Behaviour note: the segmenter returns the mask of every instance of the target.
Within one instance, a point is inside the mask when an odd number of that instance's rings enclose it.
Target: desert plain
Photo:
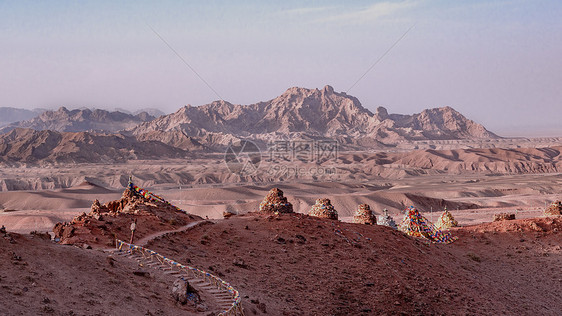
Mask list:
[[[421,208],[428,218],[437,218],[446,207],[461,224],[475,224],[490,221],[494,213],[505,211],[516,212],[519,219],[537,216],[553,201],[562,199],[561,146],[555,146],[536,149],[530,147],[544,144],[544,139],[536,141],[522,139],[510,145],[515,148],[500,148],[482,149],[466,148],[469,142],[463,143],[461,149],[417,149],[393,151],[338,152],[337,157],[321,163],[312,162],[268,160],[267,152],[262,154],[263,158],[255,172],[238,174],[231,171],[225,161],[222,153],[196,155],[185,159],[137,160],[119,164],[92,163],[51,165],[47,167],[31,166],[1,169],[2,188],[0,192],[1,222],[15,232],[26,233],[33,230],[50,231],[56,222],[69,220],[80,213],[88,211],[94,199],[109,201],[119,197],[130,176],[141,187],[157,192],[176,205],[192,214],[213,219],[222,219],[224,211],[239,214],[255,211],[270,188],[277,187],[283,190],[297,212],[307,214],[317,197],[329,197],[338,211],[341,220],[350,221],[358,205],[364,203],[370,204],[375,214],[380,215],[385,208],[399,220],[404,209],[411,205]],[[547,145],[560,140],[552,137]]]

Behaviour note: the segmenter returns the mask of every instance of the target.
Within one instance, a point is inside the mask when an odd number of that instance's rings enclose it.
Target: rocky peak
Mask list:
[[[334,90],[332,86],[328,85],[327,85],[322,89],[322,93],[325,94],[333,94],[334,92]]]
[[[380,106],[378,107],[377,107],[375,115],[379,120],[380,121],[382,121],[390,117],[389,116],[387,109],[381,106]]]

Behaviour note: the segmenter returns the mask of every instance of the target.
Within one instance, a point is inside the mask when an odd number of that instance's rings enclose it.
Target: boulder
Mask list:
[[[173,283],[172,288],[172,296],[175,301],[183,305],[189,303],[194,306],[198,305],[201,301],[200,297],[196,290],[189,284],[187,280],[180,278]]]
[[[494,214],[493,219],[494,222],[497,221],[511,220],[515,220],[515,214],[511,213],[500,213],[498,214]]]
[[[545,209],[544,214],[546,216],[553,216],[562,215],[562,201],[554,201],[550,206]]]

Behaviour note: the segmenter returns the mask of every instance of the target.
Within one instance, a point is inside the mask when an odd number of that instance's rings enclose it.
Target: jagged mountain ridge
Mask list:
[[[336,93],[330,85],[321,89],[291,88],[275,99],[248,105],[237,105],[224,101],[216,101],[209,104],[196,107],[186,106],[173,113],[139,125],[129,130],[135,136],[158,132],[181,132],[208,146],[225,145],[237,138],[250,138],[266,141],[282,138],[295,137],[303,138],[312,137],[337,139],[346,144],[391,144],[402,141],[415,140],[474,139],[499,138],[495,134],[489,131],[483,126],[468,119],[450,107],[437,108],[425,110],[418,114],[410,115],[389,114],[385,108],[379,107],[375,114],[363,107],[358,99],[345,93]]]
[[[253,139],[261,146],[271,141],[283,139],[294,140],[329,139],[338,141],[342,149],[382,148],[403,142],[423,140],[443,140],[486,139],[499,137],[478,124],[468,119],[450,107],[429,109],[413,115],[389,114],[385,108],[379,107],[374,113],[363,107],[358,99],[345,93],[337,93],[331,86],[326,86],[322,89],[310,89],[295,87],[289,89],[279,96],[271,100],[248,105],[237,105],[224,101],[217,101],[197,107],[185,106],[174,113],[156,118],[146,113],[141,113],[135,116],[126,113],[84,109],[70,111],[63,107],[56,111],[47,111],[33,119],[12,124],[0,131],[6,133],[20,127],[30,128],[36,130],[50,130],[62,132],[102,131],[110,133],[120,133],[114,136],[118,138],[129,137],[139,144],[154,142],[174,147],[181,151],[224,150],[225,146],[241,139]],[[16,134],[28,137],[33,134],[20,132]],[[5,145],[10,137],[3,137]]]
[[[100,131],[115,132],[133,127],[143,122],[153,120],[155,117],[145,112],[135,115],[124,113],[117,111],[112,112],[100,109],[81,109],[69,110],[65,107],[61,107],[55,111],[46,111],[36,117],[23,121],[16,122],[0,129],[0,133],[6,133],[16,128],[30,128],[36,130],[50,130],[63,132]]]

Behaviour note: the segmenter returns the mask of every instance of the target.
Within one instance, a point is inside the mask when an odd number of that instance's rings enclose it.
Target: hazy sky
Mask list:
[[[272,99],[293,86],[315,88],[330,84],[338,91],[346,91],[412,26],[411,31],[348,93],[357,97],[368,110],[384,105],[391,113],[412,114],[431,107],[450,106],[501,135],[562,135],[562,1],[523,0],[505,1],[353,1],[266,1],[0,1],[0,105],[25,108],[66,106],[71,107],[123,108],[130,109],[152,107],[171,112],[186,104],[201,105],[220,98],[197,77],[152,30],[151,26],[197,71],[222,98],[233,103],[246,104]]]

